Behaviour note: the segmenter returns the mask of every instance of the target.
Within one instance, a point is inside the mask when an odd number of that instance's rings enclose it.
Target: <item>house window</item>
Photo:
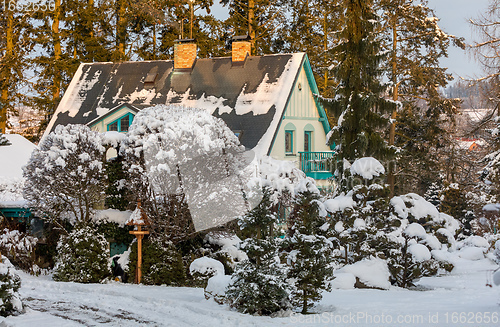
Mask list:
[[[107,125],[107,130],[110,131],[126,132],[130,129],[129,128],[132,123],[134,116],[133,114],[129,113],[124,116],[123,116]]]
[[[311,147],[312,133],[311,131],[305,131],[304,134],[304,152],[310,152],[312,151]]]
[[[289,130],[287,131],[285,131],[285,153],[293,153],[293,131]]]

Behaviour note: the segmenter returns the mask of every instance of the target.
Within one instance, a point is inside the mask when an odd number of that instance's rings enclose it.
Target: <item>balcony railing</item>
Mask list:
[[[311,177],[315,179],[327,179],[333,175],[331,173],[335,163],[335,152],[299,152],[300,158],[300,166],[301,170],[305,172],[307,176]]]

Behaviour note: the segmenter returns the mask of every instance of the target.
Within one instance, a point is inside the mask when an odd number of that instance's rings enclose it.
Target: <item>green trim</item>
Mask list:
[[[312,146],[313,148],[313,144],[312,140],[313,134],[312,136],[313,131],[304,130],[304,151],[306,151],[306,134],[308,137],[308,142],[307,146],[308,146],[307,152],[309,152],[313,151]]]
[[[310,132],[314,132],[315,131],[314,127],[310,124],[308,124],[304,127],[304,131]]]
[[[311,90],[313,94],[319,94],[319,90],[317,86],[311,66],[311,65],[306,53],[303,65],[305,70],[307,79],[309,83]],[[319,101],[315,95],[314,100],[316,104],[320,117],[320,121],[322,124],[326,136],[330,132],[331,128],[328,121],[326,113],[323,106]],[[333,144],[329,146],[333,150],[336,146]]]
[[[324,120],[323,118],[311,117],[306,117],[288,116],[284,116],[283,120],[284,119],[297,120],[305,120],[318,121],[322,122]]]
[[[285,131],[295,131],[296,129],[295,125],[294,124],[289,122],[285,127],[285,129],[284,127]]]
[[[31,212],[29,208],[0,208],[0,216],[3,216],[9,218],[28,218],[31,216]]]
[[[306,176],[309,177],[310,177],[316,180],[326,180],[332,177],[333,176],[331,172],[306,172]]]
[[[115,113],[124,109],[128,109],[134,113],[140,112],[139,111],[139,109],[138,109],[133,106],[129,104],[125,103],[117,106],[111,109],[110,111],[103,115],[85,124],[91,127],[93,127]]]
[[[135,116],[131,113],[128,113],[111,122],[107,124],[107,131],[110,131],[110,125],[112,125],[115,123],[117,123],[117,131],[120,132],[125,132],[129,131],[127,127],[127,130],[122,130],[121,125],[121,120],[126,117],[128,116],[129,118],[129,125],[128,127],[130,127],[132,123]]]

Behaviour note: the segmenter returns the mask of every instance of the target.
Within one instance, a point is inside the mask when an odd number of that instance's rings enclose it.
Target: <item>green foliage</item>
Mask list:
[[[287,245],[289,252],[287,257],[287,261],[289,265],[288,278],[294,281],[294,286],[291,293],[292,304],[297,308],[301,308],[301,313],[306,314],[310,310],[315,302],[320,300],[322,296],[321,291],[330,289],[329,281],[332,277],[333,272],[332,263],[332,258],[333,244],[324,236],[325,232],[324,228],[326,221],[319,213],[319,196],[317,190],[311,181],[305,180],[303,184],[295,198],[295,205],[290,217],[292,226],[291,224],[290,232],[286,239]]]
[[[106,171],[108,178],[108,186],[106,190],[106,196],[105,203],[106,207],[116,209],[122,211],[129,209],[129,199],[130,193],[125,184],[127,177],[126,171],[123,167],[123,157],[119,156],[115,158],[106,162]]]
[[[394,154],[394,149],[389,147],[381,134],[380,129],[388,127],[387,115],[396,109],[396,103],[386,100],[385,95],[388,86],[381,83],[381,77],[382,71],[379,64],[387,57],[382,51],[381,40],[377,38],[378,18],[373,7],[373,1],[345,0],[342,20],[344,28],[339,33],[340,42],[330,51],[339,63],[332,68],[333,75],[337,80],[338,85],[335,90],[335,99],[326,99],[322,101],[326,109],[338,121],[338,125],[332,128],[329,144],[335,143],[337,154],[340,164],[337,168],[337,174],[343,178],[344,174],[344,160],[353,161],[358,158],[372,156],[380,160],[390,159]],[[340,190],[345,192],[346,186],[341,184]]]
[[[17,309],[13,302],[19,297],[17,293],[21,285],[21,281],[20,277],[16,274],[12,272],[12,270],[8,268],[6,263],[0,263],[0,316],[6,317],[7,316],[16,313]],[[3,260],[6,260],[4,256]]]
[[[277,312],[287,310],[291,308],[289,297],[290,285],[285,281],[286,275],[286,265],[280,263],[278,256],[279,243],[278,239],[248,239],[243,242],[241,248],[248,254],[249,259],[239,264],[232,278],[232,282],[228,287],[226,293],[226,298],[231,306],[235,308],[240,312],[255,315],[271,315]]]
[[[102,234],[98,234],[95,230],[87,226],[78,226],[67,236],[62,236],[58,244],[57,249],[58,253],[56,259],[53,278],[57,281],[70,281],[82,283],[99,283],[111,274],[108,264],[109,258],[109,252],[108,243]]]
[[[462,223],[462,234],[467,235],[471,235],[472,232],[471,221],[474,217],[468,214],[467,199],[464,190],[457,184],[451,184],[442,191],[441,196],[440,211],[441,211],[453,217],[458,220]]]
[[[142,283],[148,285],[165,285],[180,286],[184,285],[186,278],[186,274],[181,255],[172,243],[168,243],[165,245],[147,239],[142,242]],[[137,242],[133,242],[132,249],[130,256],[129,271],[130,281],[134,281],[136,277],[137,259]]]
[[[129,231],[133,230],[133,226],[126,226],[120,227],[118,223],[110,222],[94,222],[91,227],[98,233],[103,235],[108,241],[112,241],[117,243],[130,244],[135,239],[134,235],[130,234]]]

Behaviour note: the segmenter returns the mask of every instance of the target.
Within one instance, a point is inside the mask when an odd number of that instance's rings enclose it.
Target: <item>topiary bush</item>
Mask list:
[[[142,241],[142,283],[148,285],[159,285],[182,286],[186,280],[186,273],[182,258],[179,252],[172,243],[162,244],[147,239]],[[129,268],[128,272],[131,282],[135,281],[136,277],[137,257],[137,242],[133,242],[132,249],[130,256]]]
[[[107,241],[103,235],[96,233],[91,227],[85,226],[83,227],[77,227],[67,236],[62,236],[57,246],[58,253],[56,257],[53,279],[57,281],[70,281],[82,283],[99,283],[111,274],[108,262],[110,255]]]
[[[18,275],[13,272],[13,267],[6,257],[0,257],[0,316],[6,316],[22,312],[22,304],[19,298],[18,291],[21,285],[21,281]]]

